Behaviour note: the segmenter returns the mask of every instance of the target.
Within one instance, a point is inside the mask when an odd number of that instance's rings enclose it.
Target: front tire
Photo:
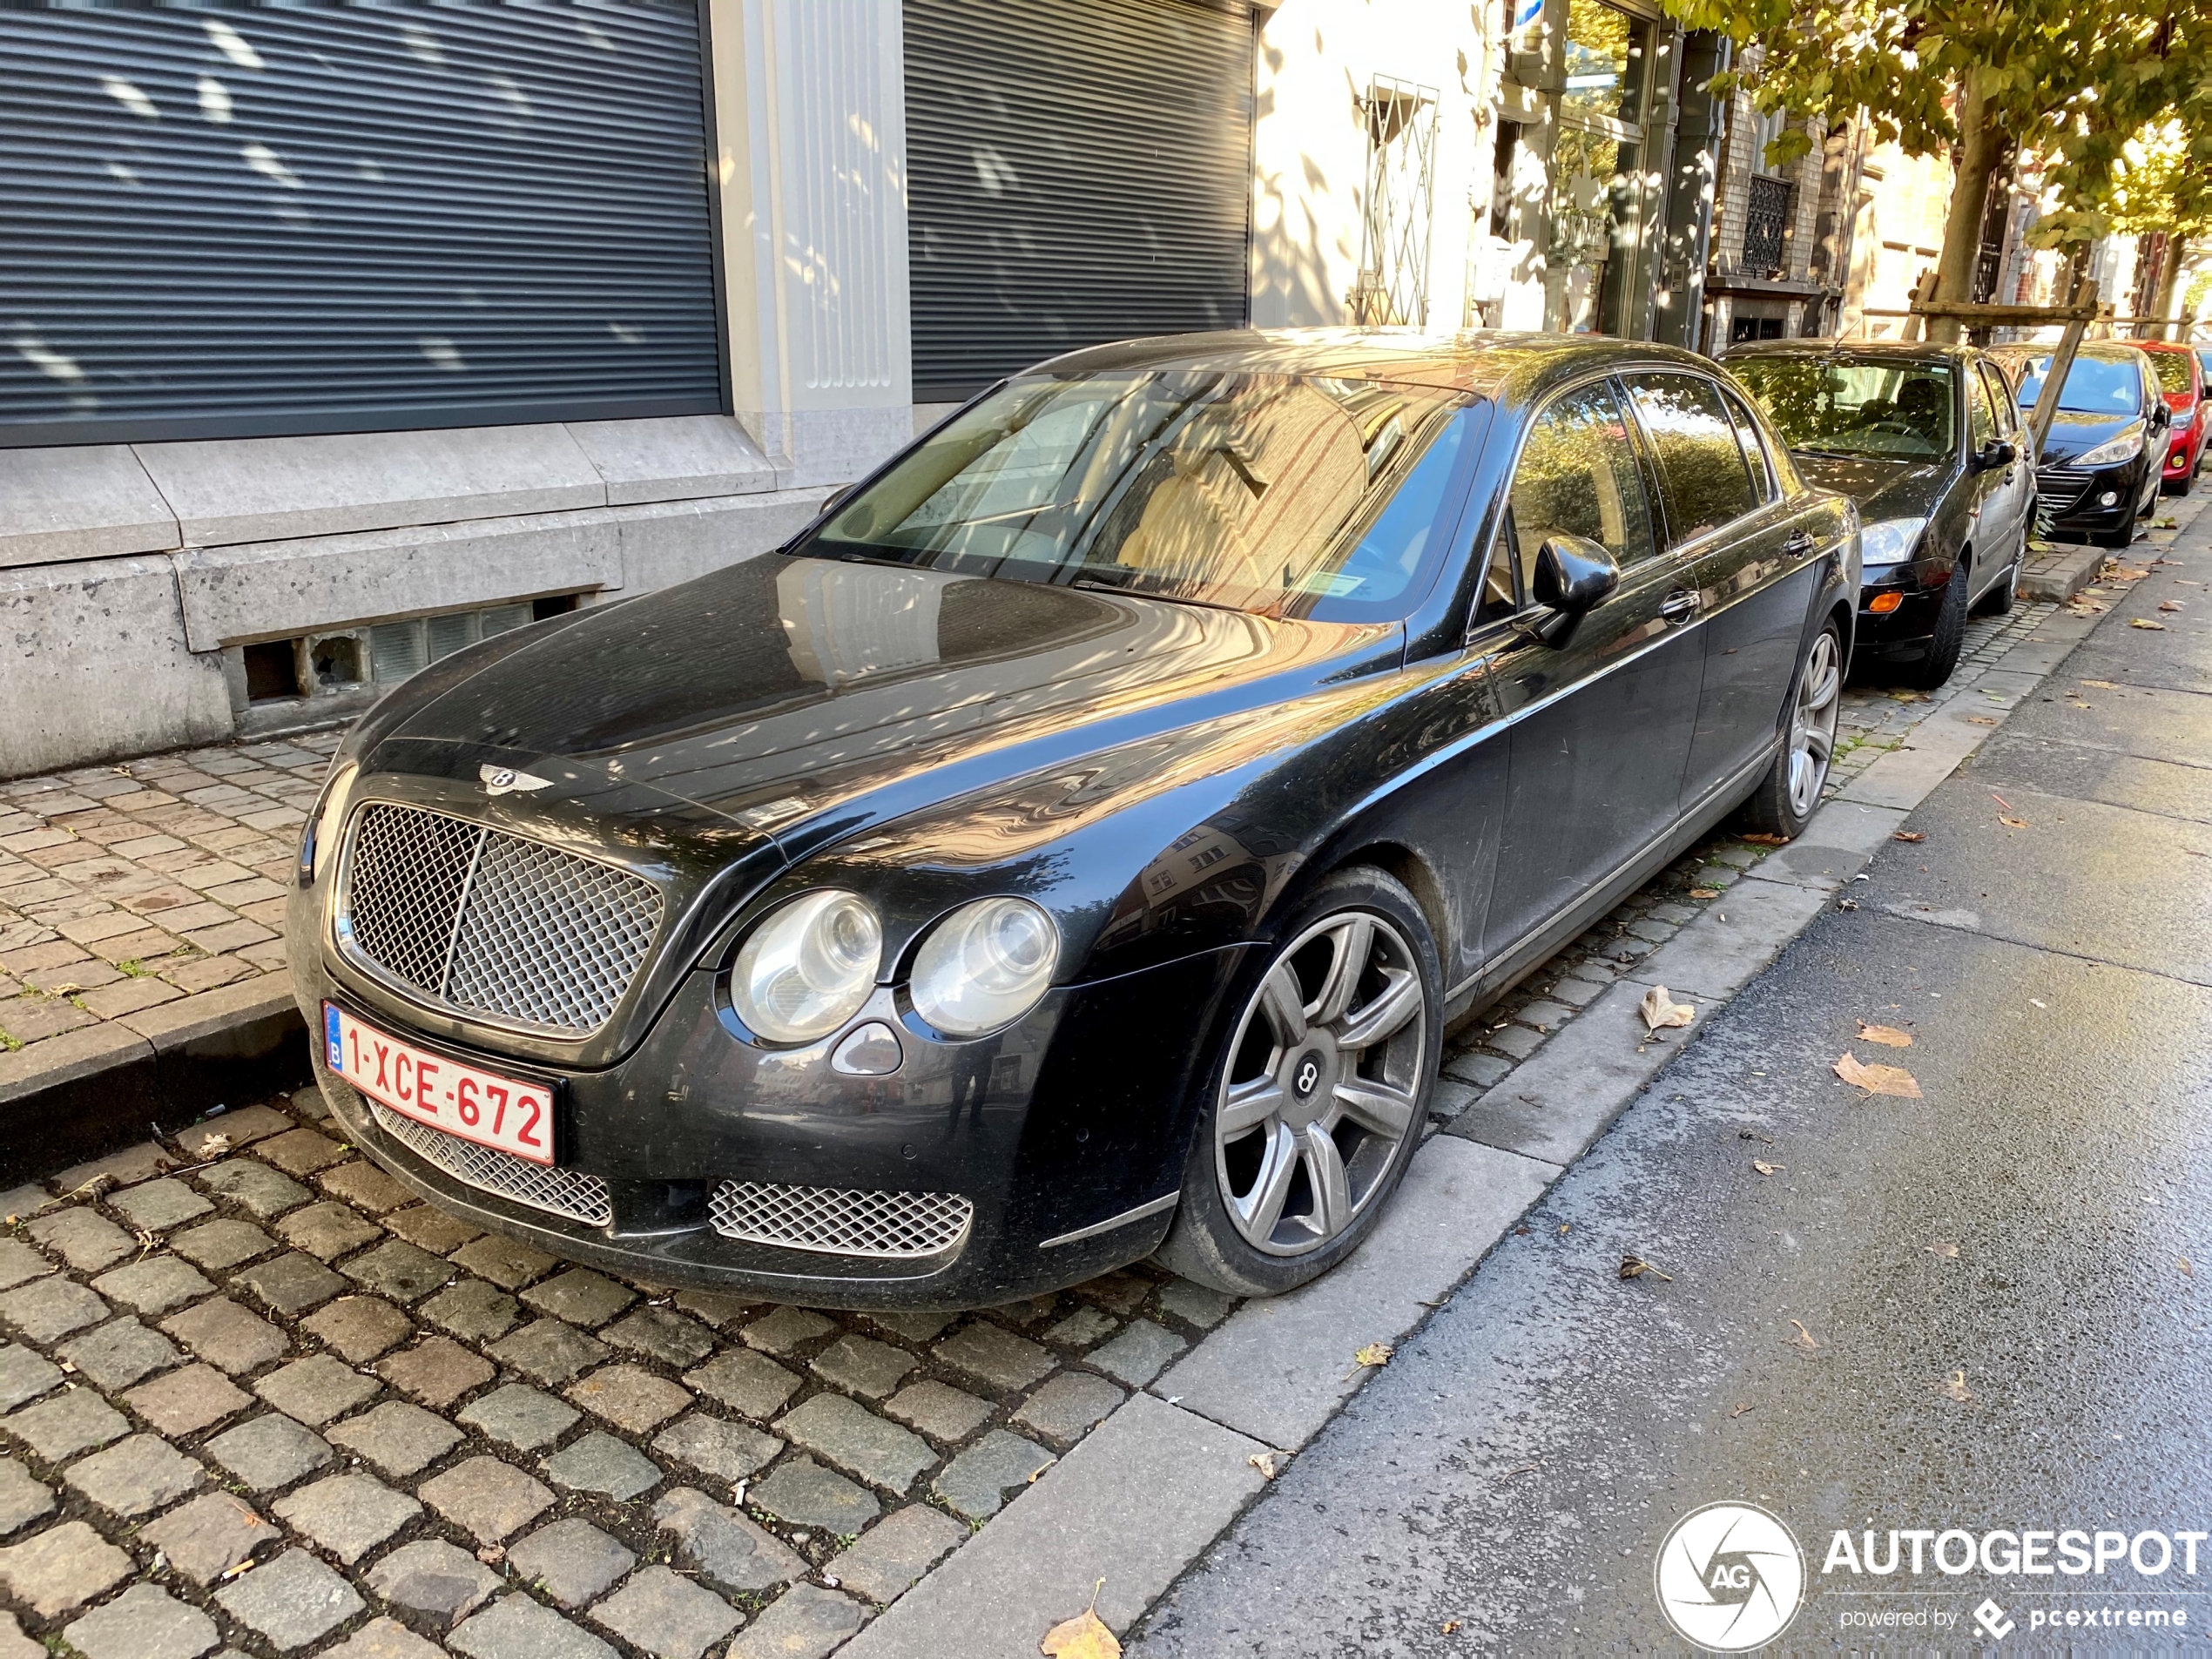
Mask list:
[[[1933,690],[1946,683],[1955,669],[1962,652],[1969,606],[1972,567],[1964,556],[1956,563],[1945,592],[1926,655],[1912,667],[1905,683],[1919,689]]]
[[[1277,1295],[1314,1279],[1355,1250],[1375,1228],[1420,1140],[1441,1046],[1441,968],[1426,916],[1404,886],[1380,870],[1359,866],[1332,873],[1284,927],[1281,945],[1260,957],[1243,981],[1189,1156],[1177,1217],[1157,1258],[1177,1274],[1236,1296]]]
[[[1842,644],[1838,626],[1832,619],[1824,624],[1800,668],[1793,693],[1790,727],[1773,765],[1744,806],[1743,816],[1753,830],[1792,840],[1803,832],[1818,805],[1833,756],[1843,683]]]

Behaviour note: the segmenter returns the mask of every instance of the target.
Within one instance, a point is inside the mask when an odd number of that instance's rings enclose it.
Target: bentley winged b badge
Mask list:
[[[496,798],[508,793],[534,791],[550,786],[552,781],[511,769],[485,764],[479,767],[479,777],[489,796]]]

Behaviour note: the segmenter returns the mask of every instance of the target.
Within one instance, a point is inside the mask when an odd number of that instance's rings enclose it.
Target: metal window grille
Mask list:
[[[1769,279],[1780,277],[1785,270],[1786,253],[1795,214],[1797,186],[1791,181],[1755,174],[1750,179],[1743,247],[1743,268],[1745,274]]]
[[[1350,303],[1354,323],[1365,326],[1426,324],[1434,145],[1438,112],[1437,89],[1377,75],[1360,103],[1369,147],[1360,263]]]

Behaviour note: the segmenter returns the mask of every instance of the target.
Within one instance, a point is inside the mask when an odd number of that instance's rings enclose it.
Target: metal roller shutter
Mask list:
[[[0,10],[0,445],[341,431],[718,411],[723,405],[698,7],[651,5]]]
[[[965,397],[997,377],[1061,351],[1126,336],[1242,326],[1245,320],[1254,30],[1249,6],[1173,0],[906,0],[904,17],[915,396],[924,401]]]

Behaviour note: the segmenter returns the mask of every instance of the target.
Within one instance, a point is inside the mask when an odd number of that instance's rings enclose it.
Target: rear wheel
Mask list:
[[[2177,497],[2183,497],[2189,495],[2193,487],[2195,473],[2193,469],[2183,472],[2180,476],[2167,482],[2164,487],[2166,493]]]
[[[1190,1156],[1177,1221],[1157,1257],[1174,1272],[1235,1295],[1275,1295],[1312,1280],[1352,1252],[1375,1227],[1419,1141],[1440,1043],[1440,968],[1425,916],[1404,886],[1380,871],[1359,867],[1332,874],[1298,914],[1262,971],[1247,981]]]
[[[2006,615],[2012,611],[2015,604],[2027,549],[2028,533],[2024,525],[2020,534],[2014,556],[2000,583],[1984,597],[1978,608],[1984,615]]]
[[[1925,656],[1906,671],[1906,684],[1924,689],[1934,689],[1943,685],[1954,671],[1962,651],[1968,610],[1972,566],[1963,556],[1954,566],[1938,613],[1936,624]]]
[[[1757,831],[1792,839],[1802,833],[1819,803],[1835,747],[1843,680],[1842,647],[1838,626],[1831,619],[1817,637],[1799,671],[1786,738],[1773,765],[1744,806],[1744,818]]]

